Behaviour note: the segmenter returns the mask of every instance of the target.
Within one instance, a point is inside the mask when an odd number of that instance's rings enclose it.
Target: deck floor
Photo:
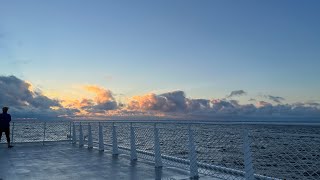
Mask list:
[[[69,143],[58,143],[50,143],[45,145],[32,143],[28,144],[15,144],[15,147],[11,149],[6,148],[5,144],[0,144],[0,180],[25,180],[30,179],[34,180],[63,179],[73,180],[108,179],[162,179],[168,179],[172,180],[179,179],[189,179],[188,172],[172,167],[164,167],[160,169],[156,169],[151,162],[144,160],[139,160],[132,164],[128,155],[120,155],[117,157],[113,157],[109,151],[100,152],[96,149],[89,150],[86,148],[80,148]]]

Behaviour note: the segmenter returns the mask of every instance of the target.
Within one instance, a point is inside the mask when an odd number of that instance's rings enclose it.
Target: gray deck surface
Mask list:
[[[6,148],[5,144],[0,144],[0,180],[18,180],[39,179],[43,180],[52,179],[74,179],[76,180],[83,179],[87,180],[92,179],[161,179],[189,179],[188,172],[172,167],[164,167],[161,169],[155,169],[152,163],[145,160],[139,160],[132,164],[128,155],[120,155],[117,157],[113,157],[110,152],[100,152],[96,149],[89,150],[86,148],[82,148],[66,143],[52,143],[44,145],[40,144],[31,143],[29,144],[15,144],[15,147],[11,149]]]

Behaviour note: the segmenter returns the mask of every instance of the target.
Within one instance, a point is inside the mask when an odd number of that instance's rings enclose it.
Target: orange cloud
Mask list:
[[[85,86],[85,89],[88,91],[96,94],[96,97],[94,99],[95,102],[99,104],[104,103],[111,101],[114,101],[115,100],[113,96],[111,91],[107,89],[104,89],[100,87],[92,85],[88,85],[90,86]]]
[[[156,95],[152,93],[150,94],[149,94],[141,96],[135,96],[129,101],[128,105],[128,109],[137,110],[149,110],[153,109],[155,105],[156,105],[158,101]]]
[[[82,94],[87,94],[86,92],[94,93],[94,97],[90,98],[88,94],[86,97],[78,98],[77,99],[73,98],[64,98],[61,103],[63,107],[73,109],[77,109],[80,111],[75,115],[106,115],[111,113],[107,112],[117,108],[117,104],[113,96],[111,91],[98,86],[92,85],[88,85],[83,87],[83,90],[87,91]]]

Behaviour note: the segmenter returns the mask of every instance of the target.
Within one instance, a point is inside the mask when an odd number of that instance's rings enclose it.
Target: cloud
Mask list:
[[[30,90],[30,84],[17,78],[14,76],[0,76],[0,102],[2,105],[13,106],[23,107],[24,106],[30,106],[36,108],[46,109],[50,109],[50,107],[55,107],[53,106],[61,107],[61,106],[58,100],[53,100],[41,94],[41,92],[34,92]]]
[[[129,101],[128,105],[128,109],[133,110],[141,110],[145,111],[150,110],[168,112],[182,111],[186,110],[187,107],[186,100],[184,92],[180,91],[173,91],[175,92],[170,92],[158,95],[157,95],[153,93],[141,96],[135,96]]]
[[[64,107],[79,109],[79,115],[83,115],[104,114],[111,110],[115,110],[119,107],[111,91],[98,86],[91,85],[83,87],[85,90],[94,94],[96,96],[92,99],[87,98],[83,98],[80,100],[63,100],[63,103]]]
[[[153,94],[149,94],[141,96],[135,96],[129,101],[128,105],[128,109],[133,110],[160,110],[160,108],[157,108],[157,104],[159,104],[158,100],[156,95],[152,93]]]
[[[107,102],[114,101],[114,98],[111,91],[110,90],[101,88],[101,87],[91,85],[89,86],[85,86],[85,89],[88,91],[96,94],[96,96],[94,100],[99,104],[102,104]]]
[[[62,115],[71,114],[77,110],[73,109],[63,109],[59,101],[55,99],[51,99],[43,95],[40,91],[36,92],[32,90],[32,85],[29,83],[18,78],[14,76],[0,76],[0,106],[9,106],[11,112],[15,113],[15,117],[24,117],[29,116],[35,117],[39,116],[44,117],[44,116],[49,117],[56,117]]]
[[[218,114],[235,114],[236,112],[236,107],[238,106],[238,102],[236,101],[232,101],[221,99],[214,99],[211,101],[212,105],[212,112]]]
[[[201,111],[205,111],[211,108],[210,100],[204,99],[187,99],[187,111],[190,112]]]
[[[129,102],[127,106],[127,110],[131,111],[140,112],[157,111],[155,112],[163,113],[167,115],[175,113],[180,113],[184,119],[186,116],[198,117],[194,115],[205,115],[208,117],[219,115],[230,115],[261,116],[320,116],[320,110],[317,103],[308,103],[277,105],[272,105],[271,103],[264,101],[257,101],[256,104],[240,104],[237,100],[221,99],[214,99],[210,100],[206,99],[195,99],[187,98],[183,91],[175,91],[157,95],[152,93],[140,96],[136,96],[132,98]]]
[[[258,101],[256,104],[257,107],[262,107],[271,106],[273,105],[269,103],[264,101]]]
[[[135,96],[128,102],[128,106],[127,106],[129,110],[136,110],[149,111],[147,110],[166,112],[189,112],[202,110],[207,109],[210,107],[210,101],[205,99],[192,99],[186,98],[185,93],[182,91],[172,91],[174,92],[169,92],[158,95],[157,95],[153,93],[141,96]]]
[[[265,101],[254,101],[255,104],[241,104],[238,100],[224,99],[193,99],[186,96],[185,92],[181,91],[175,91],[159,94],[151,93],[139,96],[134,96],[127,102],[123,104],[117,102],[112,91],[102,87],[91,85],[82,87],[85,91],[93,94],[93,96],[86,97],[82,97],[78,99],[56,99],[45,96],[38,87],[33,87],[31,83],[20,79],[14,76],[0,76],[0,106],[9,106],[14,118],[24,118],[55,119],[61,117],[75,118],[88,117],[125,117],[129,119],[133,117],[138,117],[143,119],[153,117],[176,119],[181,118],[185,119],[192,118],[196,118],[204,115],[211,118],[217,115],[236,116],[242,115],[249,116],[316,116],[320,117],[320,104],[317,102],[308,102],[304,103],[300,102],[291,104],[280,104],[275,105]],[[269,95],[265,97],[274,101],[283,102],[285,98]],[[244,95],[245,91],[233,91],[230,96]]]
[[[229,98],[236,96],[242,96],[248,94],[243,90],[235,90],[237,91],[233,91],[230,93],[231,94],[226,97]]]
[[[285,98],[277,96],[267,95],[264,96],[264,97],[270,100],[271,100],[276,103],[283,103],[281,102],[285,100]]]
[[[308,103],[304,103],[305,105],[313,107],[320,107],[320,103],[314,102],[306,102]]]

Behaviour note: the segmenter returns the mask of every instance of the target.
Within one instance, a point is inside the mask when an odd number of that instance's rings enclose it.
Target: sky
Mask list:
[[[141,1],[111,1],[97,0],[93,1],[71,0],[42,1],[38,0],[22,1],[10,1],[0,0],[0,74],[1,92],[8,95],[1,98],[0,105],[10,105],[17,114],[32,114],[44,110],[32,104],[42,98],[42,107],[56,115],[104,115],[145,113],[168,115],[168,112],[186,115],[203,114],[217,114],[220,110],[227,114],[260,114],[261,108],[269,107],[268,114],[282,114],[283,110],[277,110],[283,108],[287,109],[284,114],[319,115],[320,91],[320,33],[320,2],[316,0],[302,1],[291,0],[245,1],[191,1],[187,0]],[[17,87],[30,96],[8,100]]]

